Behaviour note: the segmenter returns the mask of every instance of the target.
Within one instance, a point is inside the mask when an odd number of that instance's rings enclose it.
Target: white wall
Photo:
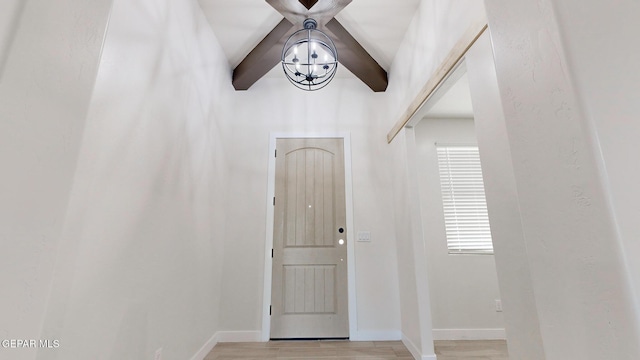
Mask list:
[[[97,71],[101,46],[111,1],[53,0],[43,2],[30,1],[25,3],[20,17],[15,20],[16,28],[2,26],[2,34],[11,33],[11,47],[2,50],[6,56],[4,71],[0,76],[0,162],[2,169],[0,180],[0,276],[2,291],[0,298],[0,339],[39,339],[57,250],[61,240],[62,229],[86,115]],[[0,358],[14,360],[35,359],[36,349],[0,349]],[[2,20],[8,19],[7,13],[3,13]],[[3,7],[17,3],[3,3]]]
[[[426,246],[423,233],[419,197],[414,195],[419,192],[419,185],[415,137],[413,129],[405,129],[389,147],[394,161],[392,166],[395,221],[395,228],[398,253],[400,294],[401,300],[402,340],[414,357],[420,359],[433,359],[435,355],[432,338],[432,330],[431,309],[428,285],[426,257]]]
[[[260,330],[269,132],[353,132],[355,230],[372,230],[372,244],[356,244],[358,330],[384,334],[400,329],[422,358],[432,357],[430,303],[421,224],[412,216],[419,205],[409,197],[417,182],[407,151],[413,131],[404,130],[390,146],[384,144],[385,135],[469,24],[485,14],[480,1],[423,1],[390,72],[390,86],[386,94],[371,94],[358,80],[336,79],[331,92],[304,94],[281,79],[262,79],[247,93],[232,94],[227,63],[195,2],[116,1],[95,95],[91,97],[111,1],[56,0],[45,2],[26,1],[0,77],[0,162],[4,165],[0,185],[0,283],[0,336],[4,338],[60,338],[60,351],[39,351],[37,358],[126,358],[151,358],[156,347],[165,347],[164,358],[189,358],[217,330]],[[497,73],[505,116],[504,134],[497,134],[510,145],[533,294],[547,359],[640,358],[638,322],[638,263],[636,166],[627,156],[636,150],[638,73],[632,70],[640,55],[636,42],[638,3],[629,0],[603,5],[545,0],[533,3],[486,0],[497,62]],[[35,350],[2,350],[0,358],[34,359]],[[318,104],[335,105],[315,114]]]
[[[5,62],[10,50],[13,41],[16,35],[19,23],[25,3],[25,1],[15,0],[4,0],[0,5],[0,80],[1,82]]]
[[[230,183],[227,192],[229,196],[223,284],[222,288],[221,327],[228,331],[260,331],[262,324],[262,300],[266,230],[267,189],[270,133],[334,134],[344,132],[351,132],[353,185],[354,228],[349,230],[353,236],[359,231],[371,231],[372,243],[355,243],[355,254],[357,317],[357,331],[366,336],[397,336],[399,325],[399,312],[397,262],[391,204],[391,178],[388,170],[389,160],[386,150],[383,121],[384,107],[384,94],[373,93],[359,80],[349,76],[335,78],[327,88],[314,92],[300,91],[283,78],[263,78],[247,91],[236,93],[234,113],[225,131],[225,136],[229,139]]]
[[[636,69],[640,61],[640,45],[635,35],[640,31],[640,25],[636,20],[636,15],[640,13],[640,3],[626,0],[591,4],[587,7],[580,1],[554,1],[554,7],[567,59],[567,66],[573,78],[580,102],[591,125],[591,130],[597,132],[597,144],[603,158],[616,221],[635,295],[635,310],[640,316],[640,242],[636,241],[640,230],[638,218],[640,211],[640,190],[637,186],[640,175],[640,163],[633,158],[639,149],[637,140],[640,136],[640,101],[640,72]],[[640,325],[640,318],[635,319]]]
[[[495,311],[495,300],[500,298],[494,255],[452,255],[448,254],[436,147],[436,143],[445,144],[463,144],[472,145],[477,143],[473,119],[442,119],[424,118],[414,129],[416,142],[420,187],[420,194],[424,234],[426,244],[432,319],[435,339],[494,338],[504,337],[504,324],[502,313]]]
[[[37,359],[153,359],[156,349],[163,348],[163,359],[190,359],[220,329],[219,310],[225,216],[224,201],[228,170],[218,124],[229,119],[229,99],[233,92],[227,62],[196,1],[116,0],[113,5],[104,50],[80,148],[68,209],[58,209],[63,230],[42,337],[61,340],[58,351],[41,349]]]
[[[523,231],[520,207],[511,154],[509,146],[502,103],[498,86],[491,42],[489,33],[485,32],[468,51],[465,57],[465,63],[468,73],[469,85],[474,111],[474,121],[482,165],[486,199],[491,226],[494,251],[504,315],[509,355],[515,359],[541,360],[546,358],[541,338],[539,321],[531,277],[530,265]]]
[[[628,239],[637,234],[619,210],[630,211],[634,208],[621,197],[636,198],[635,186],[622,186],[637,183],[637,172],[624,169],[615,161],[605,161],[619,149],[636,149],[635,127],[622,119],[637,118],[638,109],[633,100],[623,100],[610,105],[607,100],[618,101],[604,93],[637,94],[637,86],[633,79],[627,79],[627,66],[638,57],[638,47],[626,31],[637,30],[637,24],[630,17],[638,12],[638,2],[622,1],[601,6],[573,1],[566,3],[558,1],[521,2],[486,0],[498,80],[506,122],[506,136],[509,142],[521,211],[526,246],[544,350],[547,359],[640,359],[637,303],[630,284],[638,280],[633,261],[627,266],[623,251],[628,250],[626,258],[633,258],[635,248]],[[602,66],[602,60],[618,54],[627,59]],[[592,25],[599,34],[591,41]],[[593,77],[596,68],[604,72]]]
[[[388,116],[385,121],[389,131],[426,83],[444,60],[450,51],[471,24],[485,21],[485,11],[482,2],[470,0],[455,0],[449,1],[435,0],[433,1],[421,1],[419,8],[408,29],[389,71],[389,86],[386,93],[389,97]]]
[[[484,19],[484,8],[481,2],[468,0],[446,1],[422,1],[401,45],[389,72],[390,81],[386,94],[389,98],[383,128],[388,132],[397,121],[455,44],[471,24]],[[430,315],[429,294],[426,264],[425,246],[422,235],[422,229],[419,220],[410,218],[415,212],[410,209],[420,207],[409,195],[410,189],[418,187],[415,170],[407,167],[412,161],[407,162],[407,146],[411,147],[411,143],[407,143],[406,134],[407,130],[403,130],[388,148],[393,162],[394,191],[395,235],[398,243],[399,269],[402,318],[401,329],[409,346],[413,348],[414,356],[433,358],[432,327]]]

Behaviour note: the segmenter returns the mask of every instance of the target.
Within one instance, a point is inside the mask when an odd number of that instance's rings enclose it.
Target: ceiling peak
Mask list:
[[[309,10],[319,1],[317,0],[299,0],[299,2]]]
[[[284,19],[250,52],[234,70],[232,82],[236,90],[246,90],[281,61],[283,45],[286,41],[303,23],[305,19],[312,18],[316,21],[320,27],[325,26],[327,31],[331,35],[340,56],[339,62],[352,72],[375,92],[385,91],[388,83],[387,73],[334,17],[353,0],[266,0],[266,2],[283,15]]]

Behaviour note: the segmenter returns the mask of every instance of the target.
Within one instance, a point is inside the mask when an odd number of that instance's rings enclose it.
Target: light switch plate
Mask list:
[[[360,242],[370,242],[371,240],[371,232],[369,231],[359,231],[357,234],[357,241]]]

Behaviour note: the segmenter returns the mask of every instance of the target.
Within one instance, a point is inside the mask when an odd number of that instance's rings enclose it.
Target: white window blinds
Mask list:
[[[492,254],[493,249],[488,214],[478,148],[474,146],[448,145],[436,145],[443,201],[446,233],[449,254],[473,253]]]

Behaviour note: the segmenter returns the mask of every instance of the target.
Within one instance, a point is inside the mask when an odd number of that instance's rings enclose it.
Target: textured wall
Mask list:
[[[486,198],[490,218],[496,265],[502,300],[509,352],[511,358],[538,360],[545,358],[533,288],[530,266],[520,212],[520,207],[504,113],[497,81],[493,51],[489,33],[485,32],[468,52],[465,58],[474,110],[474,120],[482,164]]]
[[[57,252],[61,241],[61,235],[87,111],[98,67],[100,53],[111,1],[52,0],[23,2],[23,12],[3,13],[0,33],[3,37],[3,45],[13,45],[0,50],[0,64],[6,60],[0,76],[0,162],[2,169],[0,180],[0,277],[2,292],[0,299],[0,339],[39,339]],[[0,349],[0,359],[35,359],[36,349]],[[11,1],[2,5],[3,10],[18,4]],[[21,16],[9,19],[13,14]]]
[[[226,60],[196,2],[117,0],[113,6],[97,79],[84,129],[68,207],[60,221],[64,227],[42,337],[59,339],[61,346],[57,351],[41,349],[37,359],[152,359],[157,349],[162,348],[164,359],[190,359],[219,329],[218,316],[225,214],[224,202],[228,168],[217,124],[230,117],[229,97],[233,92]]]
[[[637,12],[637,2],[619,2],[621,6],[588,6],[577,2],[563,3],[551,1],[523,2],[487,0],[486,4],[494,49],[498,82],[502,99],[522,218],[522,222],[545,355],[547,359],[636,359],[640,356],[637,314],[629,279],[638,275],[628,273],[621,249],[622,244],[615,214],[610,206],[612,199],[598,144],[599,133],[593,132],[592,117],[602,116],[603,104],[582,102],[597,81],[586,69],[600,62],[600,54],[587,55],[591,39],[586,35],[594,25],[608,35],[597,39],[616,39],[619,33],[636,23],[623,21],[626,14]],[[626,138],[626,128],[617,128],[621,145],[630,146],[637,143],[634,137]],[[605,19],[605,24],[581,20],[582,12],[594,19]],[[613,40],[610,48],[623,51],[623,43]],[[617,91],[607,82],[601,82],[602,90]],[[612,77],[617,77],[621,70],[603,70]],[[564,31],[566,17],[575,28]],[[627,102],[623,109],[633,111],[633,106]],[[556,2],[560,12],[553,9]],[[627,125],[632,133],[635,127]]]
[[[640,150],[637,140],[640,135],[640,101],[640,72],[636,69],[640,60],[640,45],[636,38],[640,28],[635,16],[640,13],[640,2],[627,0],[590,4],[587,8],[581,1],[554,1],[554,8],[565,48],[568,70],[573,77],[575,87],[579,93],[580,106],[584,107],[591,126],[589,130],[598,133],[595,146],[599,146],[607,174],[607,180],[612,197],[612,203],[625,257],[635,294],[636,321],[640,325],[640,243],[637,239],[640,229],[638,218],[640,211],[640,189],[637,185],[640,178],[640,162],[635,161],[634,156]]]

